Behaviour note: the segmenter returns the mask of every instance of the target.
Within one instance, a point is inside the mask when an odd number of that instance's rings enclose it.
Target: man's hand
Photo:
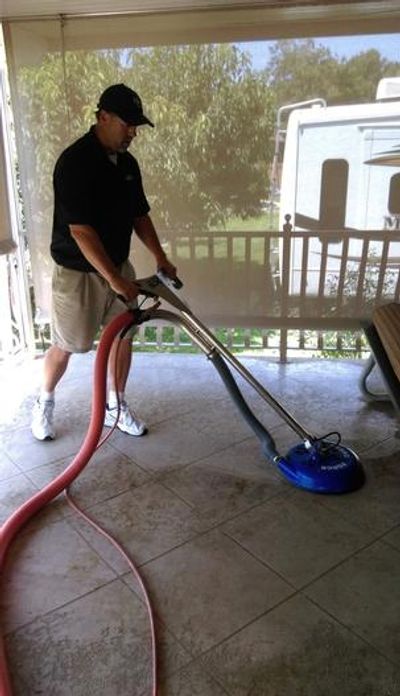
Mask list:
[[[168,259],[158,237],[150,216],[147,214],[134,219],[134,228],[137,235],[150,252],[154,255],[157,265],[157,270],[162,272],[171,279],[175,279],[177,274],[177,269]]]
[[[122,277],[115,265],[106,252],[102,243],[95,229],[87,225],[70,225],[71,235],[78,245],[85,258],[89,261],[98,272],[109,284],[111,288],[117,295],[121,295],[128,302],[132,301],[138,296],[138,288],[134,283]]]
[[[175,266],[169,261],[167,257],[166,256],[163,260],[158,262],[157,267],[157,271],[161,271],[171,279],[175,279],[177,275],[177,270]]]
[[[125,300],[129,302],[134,300],[138,296],[139,290],[137,286],[134,282],[127,280],[120,276],[114,276],[109,282],[111,288],[117,295],[121,295]]]

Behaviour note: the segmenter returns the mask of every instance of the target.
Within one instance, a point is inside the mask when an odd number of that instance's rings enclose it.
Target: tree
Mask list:
[[[52,173],[56,159],[66,145],[83,133],[93,120],[96,101],[102,88],[106,86],[118,76],[119,62],[115,54],[104,55],[87,52],[67,55],[65,66],[59,53],[47,54],[39,65],[23,67],[17,75],[18,99],[22,140],[19,149],[25,171],[24,182],[24,192],[29,198],[29,207],[35,211],[35,216],[39,218],[47,214],[52,207]]]
[[[277,107],[287,104],[319,97],[324,98],[329,105],[369,102],[374,100],[379,80],[384,77],[400,75],[400,63],[387,61],[375,48],[347,59],[340,59],[312,38],[302,40],[285,40],[276,42],[271,48],[269,61],[264,72],[264,78],[273,91]]]
[[[354,56],[347,60],[342,60],[339,65],[338,76],[340,87],[340,91],[339,95],[340,103],[354,103],[371,102],[375,100],[377,86],[380,80],[385,77],[400,75],[400,63],[388,61],[382,57],[377,50],[372,49]]]
[[[233,214],[246,218],[261,211],[261,202],[268,187],[267,165],[270,155],[273,116],[270,91],[262,79],[251,70],[249,59],[232,45],[200,45],[188,47],[164,47],[132,51],[129,81],[142,95],[156,125],[156,132],[145,137],[138,150],[146,177],[146,189],[155,202],[155,211],[161,211],[163,224],[172,229],[208,227],[217,223],[223,223]]]
[[[287,104],[322,97],[329,101],[333,101],[338,97],[337,86],[337,78],[338,62],[327,48],[317,44],[314,39],[295,40],[287,39],[275,43],[270,50],[270,58],[263,74],[267,83],[273,91],[277,107]]]
[[[83,133],[94,120],[95,105],[102,89],[113,82],[123,81],[137,90],[156,125],[154,132],[142,128],[133,148],[143,170],[146,191],[154,207],[155,221],[163,227],[177,230],[203,228],[225,221],[233,214],[244,217],[258,213],[267,188],[267,163],[270,157],[272,120],[270,91],[263,80],[252,72],[248,58],[232,45],[216,46],[175,47],[89,52],[66,52],[65,69],[60,54],[47,55],[40,65],[24,68],[18,77],[24,116],[24,150],[33,154],[30,170],[36,172],[35,177],[29,177],[30,195],[41,201],[44,208],[51,206],[51,174],[57,155],[69,142]]]

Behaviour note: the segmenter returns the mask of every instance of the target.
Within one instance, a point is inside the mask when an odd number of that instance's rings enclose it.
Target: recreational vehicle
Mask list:
[[[363,250],[363,237],[359,233],[370,231],[393,231],[398,240],[400,229],[400,77],[380,80],[374,103],[337,106],[326,106],[322,99],[283,107],[278,114],[275,165],[272,170],[274,179],[279,151],[284,141],[283,160],[280,181],[280,228],[293,235],[290,258],[289,293],[299,294],[306,281],[308,293],[318,292],[318,281],[321,264],[321,254],[325,255],[324,264],[327,272],[338,273],[347,236],[351,241],[345,248],[349,259],[359,263]],[[388,262],[400,261],[400,244],[391,244]],[[307,268],[304,268],[304,240],[308,237],[295,234],[301,231],[309,231]],[[368,250],[369,257],[380,255],[381,249],[378,244]],[[286,130],[281,129],[280,122],[285,111],[289,112]]]

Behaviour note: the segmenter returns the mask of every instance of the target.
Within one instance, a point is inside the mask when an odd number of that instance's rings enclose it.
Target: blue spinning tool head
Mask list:
[[[334,444],[323,440],[319,440],[313,443],[301,443],[291,448],[285,457],[281,458],[277,464],[280,471],[294,486],[317,493],[340,494],[356,490],[362,486],[365,480],[364,470],[358,457],[352,450],[339,444]]]

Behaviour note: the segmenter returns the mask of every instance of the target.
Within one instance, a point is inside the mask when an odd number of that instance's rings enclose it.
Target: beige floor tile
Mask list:
[[[361,551],[315,582],[304,592],[316,603],[371,644],[378,650],[400,666],[400,552],[386,544],[378,542]]]
[[[353,524],[362,525],[378,533],[383,533],[400,521],[400,508],[399,504],[400,492],[400,452],[393,450],[393,440],[390,439],[380,446],[368,450],[360,457],[366,473],[366,482],[363,488],[348,495],[342,496],[324,496],[320,502]]]
[[[149,483],[90,508],[89,513],[119,541],[135,563],[142,564],[164,553],[192,538],[202,530],[203,526],[189,505],[158,483]],[[126,563],[116,549],[86,523],[78,518],[71,518],[70,522],[87,540],[94,549],[119,573],[124,573],[127,569]]]
[[[397,696],[400,688],[400,672],[369,646],[303,597],[297,595],[271,611],[208,653],[203,660],[205,665],[225,687],[230,696],[330,696]]]
[[[227,692],[196,663],[195,662],[169,677],[161,684],[160,692],[160,696],[226,696]],[[147,696],[145,693],[140,696]]]
[[[44,441],[42,442],[35,440],[29,428],[24,428],[8,432],[3,435],[4,447],[9,457],[21,470],[26,471],[31,469],[68,456],[72,460],[78,452],[83,442],[86,431],[86,424],[79,423],[73,425],[64,421],[61,427],[57,427],[57,438],[52,441]]]
[[[3,524],[6,520],[15,510],[29,499],[33,495],[37,493],[37,489],[24,474],[20,473],[19,474],[3,481],[0,484],[0,523]]]
[[[166,555],[141,568],[155,602],[156,610],[166,625],[193,655],[197,655],[224,639],[290,595],[293,589],[280,578],[242,550],[232,541],[215,530],[178,548]]]
[[[39,693],[55,696],[113,696],[145,692],[150,693],[151,677],[151,657],[149,625],[145,610],[138,598],[121,582],[116,580],[34,621],[28,626],[10,635],[6,644],[9,662],[12,671],[21,675],[29,689],[27,693],[16,689],[15,696],[32,696]]]
[[[140,438],[133,438],[119,432],[114,435],[111,444],[150,472],[156,472],[163,473],[167,471],[174,470],[227,447],[248,437],[251,432],[230,402],[210,403],[206,410],[198,411],[181,416],[177,418],[166,420],[153,427],[147,436]]]
[[[372,531],[352,525],[321,505],[318,499],[302,492],[296,492],[289,496],[275,498],[260,505],[223,526],[223,530],[238,543],[299,589],[371,541],[376,535]]]
[[[141,469],[131,460],[106,443],[93,456],[71,486],[71,494],[78,505],[84,508],[90,507],[122,493],[144,483],[149,480],[149,475]],[[39,487],[46,485],[62,472],[71,463],[71,459],[64,459],[28,471],[27,476]]]
[[[0,449],[0,482],[21,473],[21,471],[10,459],[5,452]]]
[[[189,503],[200,517],[212,525],[230,518],[288,489],[288,484],[279,476],[274,465],[266,459],[262,452],[260,442],[253,437],[225,449],[183,469],[169,474],[162,478],[163,484]]]
[[[26,502],[38,493],[38,488],[23,474],[22,473],[0,482],[0,523],[2,524]],[[61,518],[53,504],[49,504],[36,514],[29,523],[30,527],[35,526],[39,526]]]
[[[390,532],[383,537],[382,540],[391,545],[395,547],[400,551],[400,526],[398,526]]]
[[[1,598],[3,627],[6,632],[28,623],[37,617],[89,592],[113,579],[116,575],[93,551],[83,539],[63,520],[33,530],[18,537],[11,548],[5,570]]]

